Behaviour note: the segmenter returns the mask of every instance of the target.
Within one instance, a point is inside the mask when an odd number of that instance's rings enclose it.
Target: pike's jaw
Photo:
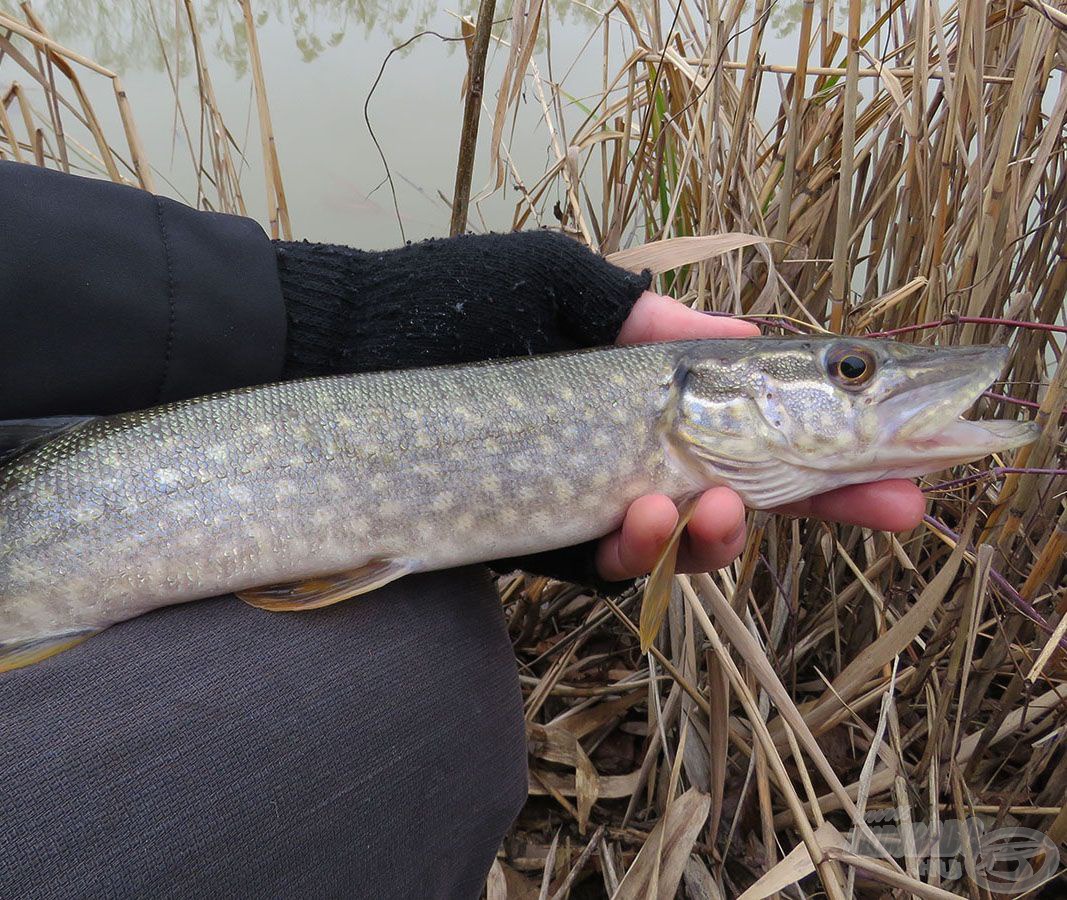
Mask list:
[[[1037,423],[1011,420],[965,420],[961,416],[999,375],[1007,358],[1007,348],[973,347],[964,352],[958,351],[948,360],[942,360],[938,367],[916,373],[880,404],[877,415],[888,441],[876,450],[879,462],[912,467],[925,467],[928,472],[981,458],[991,453],[1015,448],[1032,442],[1041,431]]]
[[[664,419],[664,436],[669,454],[698,488],[722,482],[737,490],[750,508],[767,509],[845,485],[896,478],[915,478],[1032,442],[1041,431],[1035,423],[1008,420],[966,421],[962,415],[1006,366],[1008,350],[986,346],[922,350],[915,348],[882,346],[856,340],[857,353],[878,361],[878,368],[868,382],[843,384],[833,373],[829,352],[839,355],[843,348],[831,342],[794,377],[788,372],[776,383],[765,377],[761,390],[739,388],[737,401],[707,399],[694,387]],[[703,376],[714,380],[714,369]]]
[[[1042,431],[1037,423],[1012,420],[997,420],[971,421],[958,419],[929,434],[917,435],[905,439],[900,446],[914,460],[937,460],[944,467],[979,459],[992,453],[1011,449],[1028,444],[1035,440]]]

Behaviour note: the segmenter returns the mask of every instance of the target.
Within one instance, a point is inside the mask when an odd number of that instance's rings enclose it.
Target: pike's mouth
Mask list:
[[[1036,423],[1016,420],[966,420],[961,416],[999,375],[1007,361],[1008,348],[986,346],[952,348],[934,358],[920,370],[909,372],[909,379],[886,400],[880,412],[887,433],[893,435],[893,445],[912,458],[941,461],[947,465],[977,459],[992,453],[1028,444],[1038,436],[1040,428]]]

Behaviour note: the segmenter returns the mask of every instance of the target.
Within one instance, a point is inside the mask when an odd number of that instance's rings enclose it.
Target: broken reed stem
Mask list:
[[[469,57],[467,91],[465,98],[449,235],[454,236],[465,233],[477,142],[478,128],[484,84],[485,65],[495,11],[495,0],[480,0],[478,17]]]
[[[155,184],[145,150],[135,123],[134,117],[124,88],[120,79],[116,76],[112,81],[115,96],[135,172],[141,187],[148,192],[155,192]]]
[[[112,83],[119,113],[135,172],[141,187],[150,191],[154,190],[155,184],[139,133],[126,94],[119,76],[82,55],[65,47],[36,29],[0,12],[0,27],[25,39],[53,60],[65,60],[108,78]],[[87,118],[96,125],[91,127],[96,138],[100,128],[78,83],[76,90],[86,110]],[[37,136],[37,129],[27,123],[27,130],[34,147],[38,165],[43,165],[41,149]],[[110,150],[101,152],[110,176],[114,178],[119,174],[110,160]],[[32,10],[27,9],[27,14],[33,16]]]
[[[844,110],[841,145],[840,171],[837,176],[838,182],[837,207],[835,224],[834,259],[832,270],[830,330],[838,334],[842,331],[851,285],[851,267],[849,238],[852,232],[851,217],[858,98],[859,40],[861,7],[860,0],[850,0],[848,23],[848,52],[845,79]]]
[[[22,23],[0,12],[0,26],[24,38],[37,47],[43,50],[50,50],[58,55],[91,71],[113,80],[119,76],[104,67],[99,65],[90,59],[69,49]]]
[[[272,238],[292,239],[292,234],[274,133],[272,125],[256,30],[249,0],[240,0],[247,36],[259,120],[267,198],[268,218]]]

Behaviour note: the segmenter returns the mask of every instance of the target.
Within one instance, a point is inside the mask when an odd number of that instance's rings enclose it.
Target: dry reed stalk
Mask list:
[[[466,229],[472,177],[477,145],[478,125],[481,111],[486,59],[495,12],[495,0],[480,0],[478,16],[468,51],[468,69],[456,177],[453,195],[450,235],[455,236],[464,233]]]
[[[280,237],[291,241],[292,234],[274,133],[269,108],[264,75],[250,0],[240,0],[249,47],[249,51],[259,119],[264,171],[266,183],[268,214],[271,236],[276,239]]]
[[[198,173],[207,173],[203,156],[203,146],[206,135],[213,173],[208,177],[218,192],[220,211],[245,214],[246,210],[240,187],[239,176],[230,151],[232,138],[226,127],[215,96],[213,85],[202,44],[201,34],[192,0],[183,0],[195,62],[201,111],[200,128],[200,148],[197,163]],[[204,200],[202,183],[198,177],[198,207]]]

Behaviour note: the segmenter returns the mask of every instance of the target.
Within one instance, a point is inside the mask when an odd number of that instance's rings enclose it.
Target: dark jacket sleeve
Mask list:
[[[179,203],[132,188],[0,160],[0,419],[71,414],[103,414],[146,407],[167,401],[280,378],[284,360],[286,319],[271,243],[257,223],[241,217],[197,211]]]

